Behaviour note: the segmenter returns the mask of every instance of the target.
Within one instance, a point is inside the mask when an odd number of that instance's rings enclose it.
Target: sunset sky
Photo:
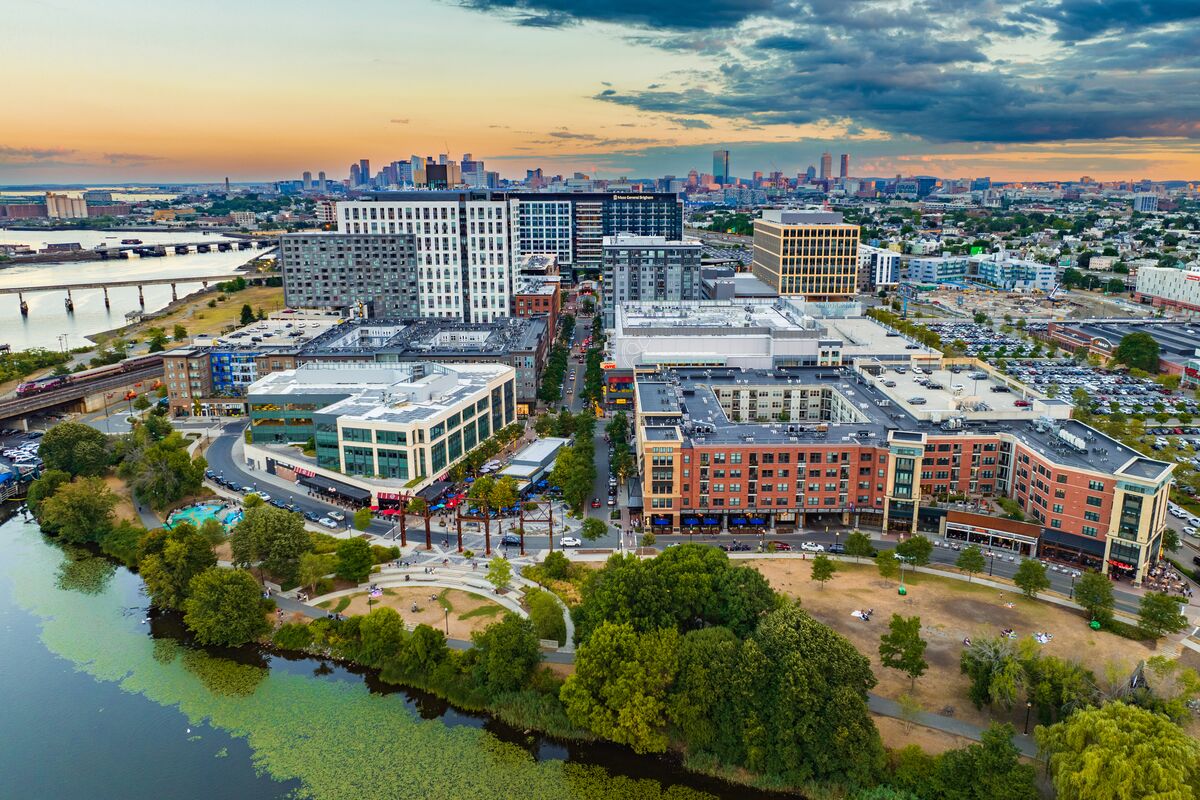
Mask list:
[[[817,162],[822,151],[851,153],[854,175],[932,174],[947,177],[986,175],[998,180],[1101,178],[1200,179],[1200,3],[1195,0],[817,0],[670,0],[464,0],[460,2],[263,0],[176,2],[25,0],[4,9],[4,53],[9,69],[0,105],[0,184],[278,179],[321,170],[339,180],[360,156],[377,166],[412,154],[471,153],[510,178],[530,167],[614,177],[709,172],[712,148],[729,147],[735,176],[778,169],[791,175]]]

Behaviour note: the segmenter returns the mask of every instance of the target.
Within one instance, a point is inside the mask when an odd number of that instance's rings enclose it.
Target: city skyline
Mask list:
[[[731,150],[730,174],[747,178],[754,170],[800,174],[824,152],[852,153],[851,175],[991,176],[995,180],[1073,180],[1086,173],[1100,180],[1200,178],[1200,101],[1177,87],[1191,82],[1200,66],[1187,47],[1188,23],[1200,16],[1200,6],[1065,0],[1043,11],[1000,0],[969,13],[933,0],[842,4],[813,0],[782,11],[764,0],[636,7],[574,3],[567,0],[466,0],[460,3],[366,2],[340,17],[277,3],[153,9],[118,0],[101,8],[58,9],[52,4],[23,4],[10,17],[15,30],[54,31],[55,45],[72,51],[71,60],[44,60],[45,36],[15,37],[11,57],[44,64],[36,80],[13,84],[4,133],[0,138],[0,184],[156,181],[272,180],[309,171],[340,180],[351,162],[365,156],[378,165],[414,153],[472,153],[509,178],[529,168],[609,178],[704,172],[714,150]],[[201,36],[180,36],[180,31],[217,19],[235,21]],[[79,69],[80,63],[105,63],[103,76],[93,79]],[[458,55],[447,60],[446,36]]]

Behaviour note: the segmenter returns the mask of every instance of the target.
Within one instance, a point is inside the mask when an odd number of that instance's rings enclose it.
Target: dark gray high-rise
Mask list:
[[[344,234],[329,232],[308,232],[282,235],[279,260],[283,277],[285,302],[289,307],[329,309],[345,312],[356,311],[361,305],[371,317],[417,318],[421,316],[420,309],[415,236],[410,234]]]
[[[701,274],[702,244],[697,240],[690,241],[670,240],[664,237],[621,234],[604,238],[603,255],[603,316],[605,327],[612,328],[615,323],[615,309],[620,304],[629,301],[672,301],[701,299]]]

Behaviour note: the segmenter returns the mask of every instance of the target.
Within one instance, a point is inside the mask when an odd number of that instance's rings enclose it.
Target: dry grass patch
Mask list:
[[[371,608],[386,606],[397,610],[407,624],[415,625],[424,623],[445,632],[447,616],[446,610],[439,598],[449,604],[449,638],[469,639],[472,632],[485,628],[504,612],[503,607],[483,597],[456,589],[442,590],[431,587],[388,587],[383,596],[371,600]],[[345,615],[360,615],[368,613],[368,597],[365,592],[348,596],[349,602],[342,611]],[[416,613],[411,610],[415,602],[417,609]]]
[[[744,562],[759,569],[775,589],[791,597],[799,597],[805,610],[849,639],[859,651],[870,658],[879,683],[874,691],[893,700],[908,691],[931,714],[952,706],[953,716],[984,726],[994,719],[1013,722],[1019,730],[1022,726],[1024,709],[992,713],[977,711],[967,698],[968,680],[958,669],[964,638],[994,637],[1009,627],[1022,639],[1038,631],[1052,633],[1053,639],[1041,648],[1045,653],[1080,662],[1103,682],[1111,668],[1127,676],[1138,662],[1154,653],[1149,646],[1102,631],[1091,631],[1080,613],[1048,603],[1028,599],[1016,593],[927,574],[906,575],[907,596],[898,596],[896,582],[881,580],[873,564],[840,563],[834,577],[823,589],[810,579],[812,561],[795,559],[755,559]],[[877,648],[893,613],[921,618],[929,668],[911,693],[909,677],[895,670],[881,667]],[[851,616],[852,610],[874,608],[870,623]]]

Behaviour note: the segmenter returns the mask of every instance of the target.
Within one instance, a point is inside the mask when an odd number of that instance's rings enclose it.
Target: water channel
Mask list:
[[[434,698],[382,685],[372,677],[316,658],[288,658],[250,648],[220,652],[190,645],[176,619],[149,617],[139,577],[85,551],[58,547],[18,512],[0,526],[0,709],[0,773],[5,797],[158,799],[311,797],[320,800],[407,798],[592,800],[758,798],[764,795],[690,774],[668,759],[638,757],[620,748],[597,744],[559,743],[515,731],[479,715],[460,714]]]
[[[13,351],[36,347],[60,349],[59,335],[66,334],[66,348],[85,346],[88,336],[126,324],[125,313],[140,309],[137,287],[122,287],[109,290],[111,308],[105,308],[102,290],[94,289],[73,291],[74,313],[65,311],[63,291],[28,293],[29,315],[23,318],[18,312],[17,295],[0,295],[0,343],[9,344]],[[143,258],[134,255],[122,260],[24,264],[0,263],[0,288],[28,288],[44,285],[91,282],[232,274],[237,268],[263,252],[256,249]],[[149,245],[209,241],[215,244],[229,237],[195,231],[142,232],[74,230],[13,230],[0,228],[0,244],[27,244],[38,250],[50,243],[77,242],[87,251],[101,244],[118,245],[121,239],[136,238]],[[145,311],[153,311],[165,307],[171,300],[170,285],[144,286]],[[198,282],[179,282],[176,288],[180,297],[202,287]]]

